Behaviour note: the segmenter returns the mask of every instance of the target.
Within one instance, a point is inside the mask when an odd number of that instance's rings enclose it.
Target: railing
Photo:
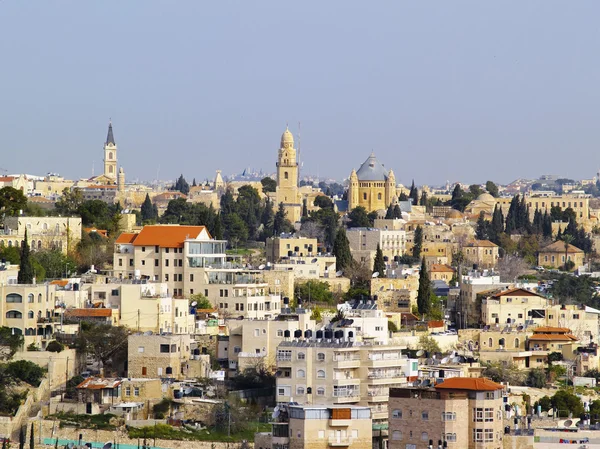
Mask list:
[[[358,355],[346,356],[342,356],[338,355],[337,357],[335,354],[333,360],[336,361],[355,361],[360,360],[360,356]]]
[[[376,390],[368,390],[367,394],[369,397],[382,396],[388,396],[389,394],[389,389],[380,389]]]
[[[238,358],[245,358],[262,357],[266,357],[267,353],[261,351],[260,353],[244,352],[242,352],[238,353]]]
[[[287,356],[277,355],[276,358],[277,361],[290,361],[292,360],[291,356]]]
[[[388,354],[386,353],[380,354],[382,353],[375,353],[377,354],[370,353],[368,356],[369,360],[376,360],[374,361],[383,360],[399,360],[402,358],[400,354],[396,353],[392,353]]]
[[[333,395],[333,397],[339,397],[337,398],[344,397],[359,397],[360,395],[359,391],[357,390],[334,390]]]
[[[372,372],[368,373],[368,378],[373,379],[395,378],[398,377],[406,377],[405,373],[400,371],[395,371],[391,372]]]
[[[352,444],[352,438],[350,437],[330,437],[328,440],[329,444],[333,445],[340,444],[348,444],[348,445]]]

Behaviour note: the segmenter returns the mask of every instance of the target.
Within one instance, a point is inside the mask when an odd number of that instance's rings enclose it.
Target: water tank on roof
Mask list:
[[[348,331],[348,338],[353,338],[354,336],[354,332],[352,331]]]
[[[284,297],[283,299],[283,303],[286,305],[289,305],[289,297]]]
[[[198,356],[200,355],[200,349],[197,348],[193,350],[193,355]]]
[[[312,336],[312,331],[310,330],[306,330],[304,333],[304,337],[307,339],[311,338]]]
[[[301,338],[302,336],[302,331],[300,330],[295,330],[294,333],[294,338]]]
[[[324,334],[322,330],[317,330],[316,333],[316,338],[318,339],[322,339],[324,338]]]
[[[284,338],[290,338],[291,334],[292,333],[288,330],[285,330],[284,333]]]
[[[333,337],[333,331],[329,330],[326,330],[324,333],[324,338],[327,339],[332,339]]]
[[[342,330],[339,330],[335,331],[334,335],[336,339],[343,339],[344,335],[344,332]]]

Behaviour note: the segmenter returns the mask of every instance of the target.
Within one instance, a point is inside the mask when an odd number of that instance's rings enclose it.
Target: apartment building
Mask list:
[[[455,269],[447,265],[441,264],[437,264],[433,263],[428,267],[431,281],[440,280],[449,283],[453,279],[455,275],[456,271]]]
[[[364,263],[368,266],[372,266],[378,245],[381,249],[386,260],[392,261],[405,254],[406,234],[405,230],[392,230],[369,228],[350,228],[346,230],[346,234],[349,241],[350,249],[354,260],[360,263]]]
[[[66,254],[69,250],[74,249],[76,244],[81,240],[82,232],[82,222],[81,217],[53,217],[47,216],[41,217],[19,216],[17,217],[8,217],[4,218],[4,228],[0,235],[0,246],[15,247],[20,247],[26,231],[29,245],[32,251],[40,250],[55,249],[60,250]]]
[[[404,384],[410,379],[418,376],[418,361],[404,357],[401,352],[404,347],[393,345],[385,345],[371,344],[367,341],[359,342],[354,340],[354,330],[333,330],[310,332],[294,331],[294,339],[288,338],[279,344],[276,354],[277,370],[276,400],[280,403],[295,402],[314,405],[338,404],[351,404],[371,407],[374,423],[383,423],[387,421],[387,404],[390,388]]]
[[[190,335],[157,335],[148,333],[142,334],[140,333],[128,336],[128,377],[133,378],[165,378],[184,379],[187,371],[186,363],[190,358]]]
[[[503,386],[484,378],[473,378],[456,377],[448,379],[432,388],[409,387],[405,388],[394,388],[390,389],[389,408],[389,434],[388,445],[389,449],[427,449],[440,446],[461,449],[501,449],[503,445]]]
[[[472,240],[463,245],[462,250],[467,265],[476,265],[480,268],[494,268],[497,264],[499,256],[499,246],[488,240]]]
[[[259,433],[255,435],[254,445],[255,449],[328,449],[332,447],[367,448],[372,446],[372,429],[371,410],[367,407],[344,405],[315,406],[311,405],[291,405],[287,406],[281,406],[273,423],[271,433]]]
[[[241,320],[228,320],[229,338],[228,364],[231,374],[236,371],[241,371],[262,362],[269,366],[275,364],[274,355],[279,344],[284,341],[286,330],[290,336],[294,331],[300,330],[304,332],[309,330],[315,333],[316,322],[311,318],[311,310],[299,308],[295,311],[281,313],[273,319],[251,320],[247,319]]]
[[[297,237],[297,236],[287,234],[283,234],[279,237],[275,237],[267,238],[266,243],[266,260],[270,263],[278,263],[282,258],[301,257],[313,257],[319,253],[318,248],[318,242],[316,238]]]
[[[399,273],[396,277],[376,278],[372,279],[370,285],[370,293],[373,298],[377,295],[378,308],[386,312],[410,312],[413,305],[416,305],[418,289],[419,277],[418,270],[404,273],[406,274]]]
[[[15,334],[23,335],[25,347],[33,343],[41,349],[45,349],[46,344],[53,339],[55,330],[60,320],[60,314],[55,318],[55,300],[56,286],[49,284],[14,284],[0,284],[0,325],[10,328]]]
[[[278,263],[273,264],[274,270],[288,270],[293,271],[295,278],[300,279],[336,278],[336,257],[328,254],[326,255],[304,256],[291,256],[281,258]]]
[[[503,288],[508,288],[511,284],[500,282],[500,276],[486,270],[481,271],[473,271],[468,274],[460,276],[460,291],[459,296],[456,302],[455,319],[458,327],[462,329],[479,323],[481,319],[481,302],[478,301],[478,295],[485,295],[487,297],[492,294]]]
[[[563,269],[565,268],[565,256],[569,262],[573,262],[573,269],[582,266],[584,263],[585,255],[584,251],[570,244],[569,243],[565,249],[565,243],[561,241],[557,241],[540,249],[538,255],[538,265],[548,267]]]
[[[116,240],[115,247],[113,272],[116,277],[164,282],[168,285],[168,293],[175,297],[186,297],[200,293],[207,297],[219,310],[220,314],[239,317],[266,318],[274,316],[280,311],[281,293],[278,288],[265,282],[263,272],[239,266],[228,260],[225,253],[226,241],[213,240],[204,226],[155,225],[157,226],[146,226],[137,234],[124,233]]]
[[[552,305],[552,301],[532,291],[521,288],[507,288],[499,291],[482,300],[481,311],[481,321],[483,325],[503,327],[507,325],[523,326],[530,325],[538,325],[547,323],[546,309]]]

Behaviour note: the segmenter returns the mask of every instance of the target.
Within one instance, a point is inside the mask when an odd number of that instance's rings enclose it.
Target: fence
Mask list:
[[[43,438],[43,445],[63,447],[71,443],[76,447],[80,443],[75,440],[61,439],[47,438]],[[164,449],[162,448],[156,447],[148,445],[144,446],[142,441],[139,445],[125,444],[120,443],[116,442],[113,442],[113,449],[139,449],[143,447],[146,449]],[[82,444],[89,444],[93,448],[103,448],[106,443],[82,441]]]

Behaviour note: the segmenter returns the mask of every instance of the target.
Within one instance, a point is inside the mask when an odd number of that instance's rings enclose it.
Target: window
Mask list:
[[[22,297],[21,295],[12,293],[7,295],[6,300],[7,303],[22,303]]]
[[[325,359],[325,354],[323,353],[318,353],[317,356],[317,360],[320,361],[324,361]]]
[[[318,438],[320,439],[324,439],[325,434],[324,430],[319,430],[318,433]]]
[[[579,319],[579,314],[573,314],[573,319]]]
[[[473,441],[478,442],[483,442],[483,429],[473,429]]]
[[[160,353],[168,353],[170,352],[170,348],[168,344],[161,344],[160,347]]]
[[[300,351],[297,355],[297,359],[300,360],[304,360],[305,358],[305,353],[301,352]]]
[[[6,318],[18,318],[18,319],[22,318],[22,313],[18,311],[14,310],[12,310],[7,312],[6,313]]]
[[[131,387],[126,387],[125,390],[125,395],[127,396],[131,396]]]
[[[325,388],[323,387],[318,387],[317,390],[317,395],[320,396],[324,396],[325,394]]]
[[[456,413],[454,412],[442,412],[442,421],[455,421],[456,419]]]
[[[155,252],[157,252],[158,254],[159,250],[159,246],[155,246]]]
[[[29,311],[28,313],[28,317],[29,319],[33,319],[34,317],[34,313],[33,311]]]
[[[323,379],[327,376],[325,376],[325,371],[323,370],[318,370],[317,373],[317,378]]]
[[[277,336],[279,337],[283,337],[283,330],[279,329],[278,331],[277,329]],[[298,358],[300,358],[299,356]]]
[[[366,200],[367,200],[367,194],[365,191],[363,194],[363,199]]]
[[[422,432],[421,435],[421,440],[424,441],[428,441],[428,433],[426,432]]]
[[[168,282],[169,280],[169,274],[165,274],[165,282]]]
[[[255,337],[259,337],[260,335],[260,329],[255,329],[254,331],[254,335]]]
[[[305,378],[305,371],[302,369],[298,369],[297,372],[297,378]]]
[[[42,303],[42,294],[40,294],[42,293],[38,294],[38,303]]]
[[[285,396],[285,389],[283,388],[278,388],[278,396]]]
[[[235,346],[234,349],[234,353],[236,354],[241,352],[241,347]]]
[[[487,442],[493,442],[494,440],[494,433],[493,429],[485,429],[484,432],[484,441]]]
[[[448,433],[444,435],[444,437],[445,441],[450,442],[456,442],[456,433]]]
[[[423,411],[422,414],[422,420],[427,420],[429,419],[428,412],[429,411]]]
[[[155,259],[155,267],[158,267],[159,265],[159,260],[157,259]]]
[[[485,397],[485,399],[494,399],[495,397],[494,392],[486,392]]]
[[[147,369],[146,367],[142,367],[142,374],[143,376],[147,375]]]
[[[144,348],[143,346],[139,346],[138,349],[138,353],[144,353]]]
[[[484,415],[484,421],[487,422],[493,422],[494,420],[494,415],[493,408],[485,408]]]
[[[139,387],[134,387],[134,396],[138,396],[140,395],[140,391]]]
[[[34,303],[34,296],[33,294],[29,294],[28,297],[28,303]]]
[[[169,265],[169,260],[167,259],[165,259],[165,266],[168,267]]]
[[[393,430],[392,436],[392,440],[396,440],[397,441],[402,440],[402,432],[398,430],[394,431]]]
[[[381,193],[378,193],[378,200],[381,200],[382,198],[382,197]]]
[[[194,274],[191,273],[190,276],[190,282],[194,282]]]
[[[402,410],[398,409],[394,409],[392,413],[392,418],[397,419],[402,419]]]
[[[145,252],[146,250],[144,246],[142,246],[142,252]]]
[[[305,388],[301,386],[297,386],[296,390],[296,394],[299,395],[304,395],[305,393]]]

